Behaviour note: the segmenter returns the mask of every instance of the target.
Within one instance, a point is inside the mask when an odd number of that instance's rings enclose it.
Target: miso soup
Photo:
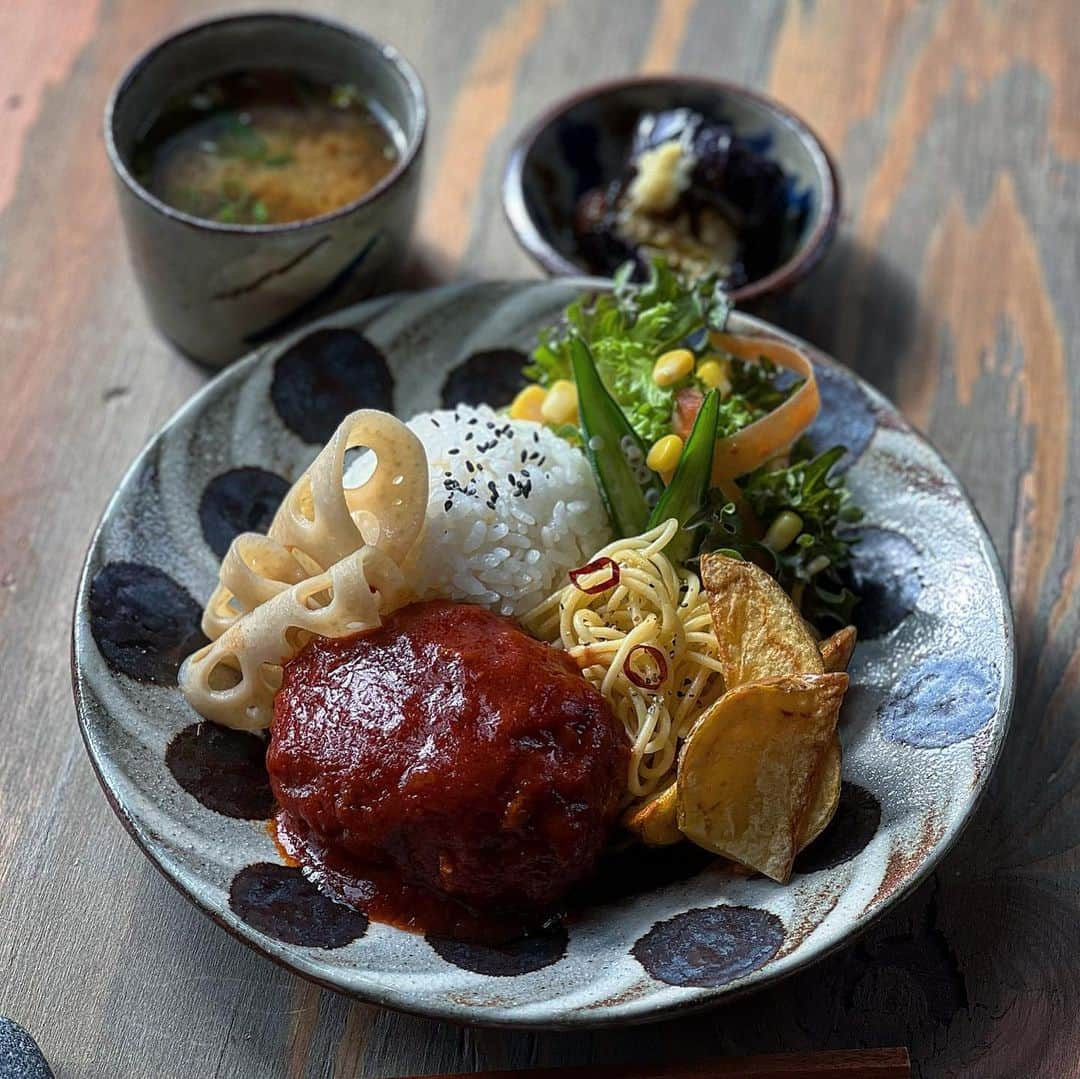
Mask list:
[[[255,225],[274,224],[301,220],[324,214],[363,196],[393,169],[405,140],[386,111],[348,84],[322,83],[300,74],[277,69],[255,69],[217,77],[168,102],[136,143],[133,165],[137,178],[153,195],[179,210],[211,221]]]

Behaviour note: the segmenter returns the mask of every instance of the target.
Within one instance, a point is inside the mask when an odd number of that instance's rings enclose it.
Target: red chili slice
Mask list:
[[[624,661],[623,670],[627,677],[634,685],[644,689],[652,690],[658,688],[666,681],[668,672],[667,664],[662,651],[654,646],[641,644],[631,649]],[[633,668],[633,661],[636,653],[643,651],[651,657],[657,668],[657,673],[654,679],[647,679],[640,676]]]
[[[579,568],[570,571],[569,576],[573,584],[584,593],[592,595],[605,591],[618,585],[620,580],[620,571],[618,563],[606,556],[601,557]],[[586,586],[579,582],[581,578],[586,577],[605,569],[609,571],[610,577]]]

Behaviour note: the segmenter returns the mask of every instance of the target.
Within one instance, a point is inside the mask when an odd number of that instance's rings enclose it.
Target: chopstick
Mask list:
[[[910,1060],[907,1048],[896,1047],[870,1050],[830,1051],[676,1062],[661,1064],[516,1070],[475,1073],[471,1079],[712,1079],[719,1076],[728,1079],[872,1079],[911,1079]],[[433,1076],[410,1076],[401,1079],[463,1079],[459,1075],[441,1074]]]

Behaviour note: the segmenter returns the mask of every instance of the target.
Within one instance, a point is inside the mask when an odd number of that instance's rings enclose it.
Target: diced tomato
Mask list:
[[[703,392],[688,386],[675,393],[675,402],[672,419],[673,433],[685,440],[689,435],[704,399]]]

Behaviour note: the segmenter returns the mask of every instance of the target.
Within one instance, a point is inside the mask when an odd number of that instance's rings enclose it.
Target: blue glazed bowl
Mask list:
[[[842,204],[837,170],[823,143],[801,119],[774,100],[733,84],[701,78],[663,76],[632,78],[593,86],[555,105],[523,132],[512,148],[503,179],[503,204],[509,223],[526,252],[551,275],[575,275],[594,271],[580,254],[572,226],[576,202],[586,191],[614,180],[622,174],[640,114],[688,107],[712,121],[731,123],[735,133],[781,167],[788,178],[788,218],[779,262],[767,273],[732,291],[733,299],[742,302],[787,289],[816,266],[834,237]]]

